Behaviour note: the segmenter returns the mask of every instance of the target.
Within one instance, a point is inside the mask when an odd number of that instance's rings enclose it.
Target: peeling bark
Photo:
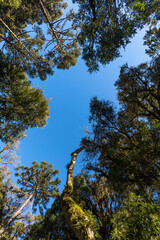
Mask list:
[[[95,231],[93,226],[93,222],[91,222],[91,220],[79,205],[72,199],[73,185],[73,172],[76,161],[78,154],[87,146],[82,146],[82,147],[78,149],[71,154],[71,161],[68,167],[66,185],[61,196],[61,203],[63,212],[66,219],[70,227],[73,231],[78,240],[95,240]]]

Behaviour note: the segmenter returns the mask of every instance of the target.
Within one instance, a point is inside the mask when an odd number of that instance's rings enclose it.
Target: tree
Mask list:
[[[96,181],[92,182],[87,175],[74,176],[73,183],[73,191],[71,195],[70,195],[74,202],[78,206],[84,211],[87,216],[91,216],[95,218],[97,225],[97,235],[96,239],[108,239],[109,224],[108,224],[111,214],[112,210],[109,202],[109,198],[114,199],[113,194],[109,196],[108,186],[106,186],[106,182],[101,179]],[[53,204],[51,208],[47,212],[44,217],[36,219],[34,224],[30,226],[29,231],[25,238],[26,240],[39,239],[41,238],[46,239],[64,239],[68,240],[70,239],[75,240],[80,239],[75,234],[72,227],[68,223],[68,218],[65,218],[66,213],[62,210],[61,203],[61,199],[58,197]]]
[[[90,119],[93,127],[93,138],[84,139],[82,143],[90,142],[89,148],[86,148],[86,153],[88,157],[88,161],[85,157],[87,169],[91,169],[105,177],[109,182],[109,183],[117,192],[126,191],[130,189],[134,189],[140,192],[146,192],[151,189],[158,183],[159,179],[159,129],[158,124],[148,124],[145,120],[137,119],[133,121],[126,117],[124,113],[120,111],[118,115],[114,115],[113,109],[109,103],[105,101],[100,101],[94,98],[91,103],[91,115]]]
[[[97,229],[98,237],[101,239],[109,239],[111,235],[110,235],[112,227],[112,225],[111,221],[113,213],[118,209],[122,201],[122,195],[116,193],[109,185],[107,181],[104,177],[100,176],[97,175],[99,174],[90,175],[86,172],[82,172],[80,176],[75,176],[74,179],[74,184],[73,199],[87,212],[92,214],[92,215],[96,220],[98,228]]]
[[[137,195],[134,193],[129,193],[128,197],[124,202],[122,206],[118,211],[114,213],[112,221],[113,225],[112,235],[112,239],[118,240],[123,239],[136,240],[155,239],[159,239],[160,237],[160,207],[155,204],[148,199],[139,195]]]
[[[115,187],[121,191],[124,182],[124,189],[127,189],[131,185],[144,190],[144,188],[149,188],[156,183],[159,179],[159,107],[159,56],[149,63],[143,64],[137,67],[129,67],[126,65],[121,68],[119,79],[116,83],[118,94],[118,98],[121,105],[120,111],[116,113],[111,103],[104,101],[100,101],[95,98],[91,101],[90,107],[91,111],[90,121],[92,125],[94,138],[88,139],[91,143],[87,153],[89,158],[88,167],[102,174],[109,179],[111,179],[111,183],[115,182]],[[90,162],[92,158],[94,161]],[[83,141],[84,143],[87,139]]]
[[[84,149],[84,145],[82,147],[73,152],[71,155],[72,156],[71,161],[68,167],[66,185],[61,196],[61,202],[63,213],[65,217],[68,224],[73,231],[78,240],[84,239],[87,240],[95,240],[97,236],[96,222],[92,215],[93,214],[89,215],[89,213],[85,213],[85,212],[80,205],[75,202],[72,197],[73,189],[73,171],[76,161],[78,153],[82,151]]]
[[[61,11],[68,6],[62,1],[45,1],[47,0],[25,1],[22,0],[19,8],[15,8],[14,6],[8,6],[8,3],[2,2],[0,4],[1,8],[0,29],[1,48],[1,52],[9,57],[16,66],[20,65],[25,72],[31,77],[35,77],[39,76],[42,80],[46,79],[47,74],[53,74],[53,68],[56,66],[63,69],[76,65],[76,59],[81,53],[76,41],[76,30],[72,24],[70,24],[74,14],[73,11],[61,19],[63,12]],[[46,35],[44,35],[43,25],[45,24],[48,31]],[[70,27],[65,27],[67,22],[69,22]]]
[[[91,99],[90,110],[91,114],[89,119],[92,127],[92,134],[82,140],[82,146],[87,145],[85,149],[85,169],[89,175],[91,169],[91,178],[96,180],[104,178],[106,186],[109,185],[109,195],[113,192],[115,197],[118,193],[117,209],[114,209],[114,205],[110,198],[109,201],[113,209],[108,224],[110,230],[107,236],[109,238],[112,232],[112,239],[146,239],[159,238],[159,192],[159,168],[160,170],[159,153],[160,148],[159,141],[159,74],[159,56],[148,63],[139,65],[138,67],[129,67],[126,65],[121,68],[121,72],[118,80],[116,83],[121,108],[117,112],[114,108],[112,103],[104,100],[100,101],[96,98]],[[103,199],[103,204],[106,202]]]
[[[160,50],[159,51],[160,47],[160,41],[159,43],[160,35],[160,28],[157,28],[159,27],[155,25],[155,26],[149,29],[146,33],[144,37],[144,44],[148,46],[149,49],[146,49],[146,53],[151,57],[153,58],[157,58],[159,56]]]
[[[32,87],[30,82],[21,68],[14,65],[8,60],[5,56],[1,55],[1,62],[0,69],[1,73],[0,78],[0,107],[1,111],[0,130],[0,139],[5,142],[10,142],[20,138],[23,136],[25,130],[26,130],[30,127],[42,127],[46,125],[49,114],[49,107],[48,105],[49,101],[45,98],[41,89]]]
[[[129,118],[133,118],[137,119],[139,117],[145,118],[152,122],[159,122],[159,118],[160,114],[159,112],[160,98],[160,85],[159,81],[160,65],[160,56],[154,59],[149,63],[140,64],[138,67],[128,67],[127,64],[121,67],[121,70],[119,78],[116,82],[118,93],[118,98],[123,107],[123,115],[126,111],[126,113]]]
[[[150,23],[153,18],[158,21],[159,17],[158,13],[159,9],[157,0],[147,1],[141,1],[137,0],[127,1],[126,0],[120,1],[111,1],[105,0],[101,1],[97,0],[74,0],[73,2],[78,3],[78,11],[76,17],[76,22],[80,29],[80,33],[78,39],[80,45],[82,49],[82,57],[88,67],[89,72],[91,72],[99,70],[99,63],[105,65],[112,61],[116,58],[120,56],[120,51],[121,47],[125,48],[125,46],[129,43],[131,38],[136,34],[137,30],[142,28],[146,23]]]
[[[53,177],[57,175],[59,172],[56,168],[56,170],[53,169],[53,165],[48,163],[44,161],[40,164],[35,161],[34,160],[31,167],[21,166],[16,168],[16,174],[15,174],[18,178],[18,182],[21,186],[21,190],[25,192],[30,196],[31,196],[31,194],[33,199],[34,197],[33,210],[36,211],[36,207],[38,204],[40,213],[43,214],[43,209],[46,209],[46,205],[51,197],[53,198],[59,195],[58,186],[60,182],[60,181],[59,177],[54,180],[53,181]]]
[[[1,191],[0,208],[1,215],[0,222],[0,229],[3,230],[3,226],[5,226],[5,225],[14,213],[19,206],[20,206],[21,202],[23,202],[25,198],[24,191],[22,195],[22,192],[15,186],[14,188],[10,175],[12,174],[8,171],[8,167],[6,165],[5,167],[1,167],[0,174],[1,172],[1,178],[0,183],[1,187]],[[1,239],[3,239],[8,240],[13,239],[14,233],[16,233],[17,232],[15,224],[12,223],[12,227],[11,225],[9,226],[8,227],[5,232],[5,238],[4,236],[2,237],[1,235]],[[20,214],[13,220],[20,221],[30,221],[31,218],[30,214]]]
[[[53,238],[53,233],[57,234],[57,230],[62,233],[62,239],[66,237],[66,233],[62,226],[66,226],[68,231],[72,231],[77,239],[90,239],[89,232],[93,233],[91,238],[96,239],[100,238],[105,239],[122,239],[126,238],[133,239],[151,239],[154,237],[159,238],[159,158],[159,111],[159,93],[158,89],[159,83],[158,79],[159,73],[159,68],[158,59],[154,59],[151,63],[143,64],[136,68],[122,67],[120,77],[116,84],[118,87],[118,91],[121,108],[117,112],[110,101],[101,101],[96,98],[92,99],[90,105],[90,121],[92,129],[91,135],[83,139],[81,143],[83,145],[77,151],[73,152],[70,164],[68,165],[67,182],[65,187],[61,196],[62,215],[65,219],[58,229],[47,225],[46,221],[52,223],[52,217],[56,219],[51,213],[31,228],[29,235],[30,238],[40,236],[43,228],[45,228],[46,238]],[[81,176],[73,178],[73,171],[77,156],[82,150],[85,150],[84,161],[84,168]],[[57,218],[61,222],[63,218]],[[74,238],[69,234],[70,239]],[[87,224],[84,220],[88,219]]]
[[[13,142],[7,143],[9,144],[4,144],[4,146],[0,147],[0,170],[2,166],[10,164],[14,164],[13,165],[17,163],[18,159],[17,152],[19,145],[19,141],[14,141],[16,142],[11,143]]]
[[[1,31],[0,35],[2,47],[1,51],[8,55],[8,51],[13,63],[22,66],[23,70],[32,77],[39,76],[42,80],[46,79],[47,74],[53,74],[54,67],[65,69],[75,65],[80,54],[80,49],[77,42],[78,41],[83,50],[82,55],[83,59],[85,60],[90,72],[99,69],[99,63],[104,65],[120,56],[120,48],[125,46],[130,42],[130,38],[136,33],[137,29],[141,29],[146,23],[153,25],[152,17],[157,22],[159,18],[158,15],[158,4],[157,0],[151,1],[145,1],[134,0],[129,2],[124,0],[122,1],[93,1],[89,0],[83,1],[80,0],[72,1],[78,3],[79,9],[76,15],[72,10],[68,15],[62,17],[64,9],[68,6],[62,1],[53,2],[44,0],[28,1],[1,1],[1,14],[0,23]],[[48,30],[47,34],[48,38],[44,34],[42,24],[46,24]],[[43,55],[41,49],[45,50]]]
[[[62,210],[60,201],[60,197],[57,197],[52,205],[52,207],[48,210],[44,216],[41,216],[35,217],[35,220],[34,224],[31,224],[25,237],[26,240],[29,240],[40,239],[40,238],[48,240],[48,239],[53,240],[56,238],[58,240],[77,240],[73,231],[69,227]]]
[[[54,180],[52,179],[58,172],[58,170],[53,170],[53,168],[52,164],[49,164],[43,161],[41,164],[36,163],[38,162],[33,162],[33,165],[30,167],[21,166],[16,168],[16,175],[18,178],[18,182],[21,186],[18,190],[18,191],[21,195],[21,196],[27,196],[27,198],[25,197],[25,201],[23,203],[19,208],[15,210],[14,214],[7,220],[1,228],[0,231],[1,236],[3,236],[5,231],[6,231],[8,226],[14,221],[21,212],[21,211],[32,199],[33,203],[33,211],[36,211],[36,207],[38,204],[40,213],[43,214],[44,209],[46,209],[46,206],[49,201],[51,197],[53,198],[59,194],[58,189],[58,185],[60,181],[59,177]],[[17,193],[17,188],[16,191]]]

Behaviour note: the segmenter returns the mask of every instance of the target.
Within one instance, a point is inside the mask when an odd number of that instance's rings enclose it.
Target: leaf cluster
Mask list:
[[[136,34],[137,30],[143,28],[145,24],[149,23],[156,18],[158,22],[159,10],[157,0],[147,1],[132,0],[130,1],[122,0],[124,1],[111,1],[105,0],[101,1],[97,0],[74,0],[78,5],[78,10],[75,21],[80,29],[80,32],[78,38],[79,43],[82,49],[82,56],[88,68],[88,71],[91,72],[99,70],[99,64],[105,65],[117,58],[120,54],[121,47],[125,48],[125,46],[129,43],[131,38]]]
[[[60,182],[60,181],[59,177],[54,180],[53,181],[53,177],[57,175],[59,171],[53,169],[53,165],[48,163],[44,161],[40,163],[40,164],[35,161],[34,160],[31,167],[21,166],[17,167],[16,169],[16,173],[18,184],[22,185],[21,186],[21,190],[25,192],[29,195],[33,194],[33,210],[36,211],[36,207],[38,204],[40,213],[43,214],[43,208],[46,209],[46,206],[49,201],[50,198],[53,198],[59,195],[58,186]]]
[[[49,114],[49,110],[48,101],[43,94],[42,90],[38,88],[32,87],[30,82],[21,67],[18,67],[13,64],[7,59],[2,55],[0,55],[0,63],[1,61],[0,69],[1,73],[0,78],[0,112],[1,116],[0,125],[0,139],[5,142],[9,142],[21,138],[25,130],[26,130],[30,127],[42,127],[46,125]]]

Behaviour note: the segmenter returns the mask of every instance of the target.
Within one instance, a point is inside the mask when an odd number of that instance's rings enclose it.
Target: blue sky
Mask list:
[[[42,88],[47,98],[52,98],[50,106],[50,118],[46,127],[42,129],[38,128],[27,131],[27,137],[21,141],[19,154],[21,157],[21,164],[30,166],[32,161],[42,162],[43,160],[53,164],[54,169],[59,169],[60,171],[59,177],[61,178],[62,182],[60,189],[62,190],[66,180],[66,165],[70,160],[70,154],[79,147],[80,140],[84,135],[83,129],[88,126],[89,106],[90,99],[96,95],[99,99],[106,99],[112,101],[116,105],[118,105],[116,91],[114,84],[119,75],[120,67],[127,62],[130,65],[137,65],[149,59],[147,55],[145,55],[145,48],[143,44],[142,36],[144,35],[144,31],[140,31],[132,41],[126,48],[126,51],[122,50],[122,57],[114,61],[110,64],[104,67],[101,67],[98,73],[89,74],[83,61],[79,57],[77,65],[69,70],[56,70],[54,76],[50,77],[44,82],[43,82],[38,79],[33,80],[34,85],[37,85]],[[82,166],[81,159],[78,158],[75,169],[74,174],[76,174],[80,172]]]

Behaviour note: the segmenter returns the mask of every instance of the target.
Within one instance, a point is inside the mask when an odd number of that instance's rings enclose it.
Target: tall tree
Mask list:
[[[121,67],[121,70],[119,78],[116,82],[116,86],[118,91],[118,98],[122,106],[122,110],[124,114],[126,113],[128,118],[133,118],[137,119],[139,117],[145,118],[152,122],[159,122],[159,118],[160,114],[159,110],[160,106],[160,84],[159,80],[160,68],[160,55],[154,59],[149,63],[140,64],[138,67],[128,67],[127,64]]]
[[[2,236],[3,236],[9,225],[16,219],[19,214],[21,214],[22,209],[32,200],[33,202],[33,211],[36,211],[36,207],[38,204],[40,213],[43,214],[43,209],[46,209],[46,206],[49,201],[50,197],[55,198],[59,193],[58,188],[58,184],[60,183],[60,179],[58,178],[57,177],[54,181],[53,178],[58,172],[58,170],[53,170],[53,168],[52,164],[48,164],[48,163],[43,161],[41,164],[36,163],[38,162],[33,162],[32,166],[30,167],[21,166],[16,169],[16,175],[18,178],[18,183],[22,186],[17,190],[18,189],[14,189],[19,192],[22,195],[28,196],[27,197],[21,206],[17,209],[15,211],[4,223],[0,230],[1,237]]]
[[[5,142],[15,141],[17,139],[23,136],[25,130],[26,130],[30,127],[43,127],[47,122],[49,114],[49,101],[45,98],[41,89],[32,87],[30,82],[21,67],[16,66],[9,61],[4,55],[0,55],[1,62],[0,69],[1,72],[0,77],[0,112],[1,116],[0,125],[0,139]]]
[[[125,66],[122,67],[120,76],[117,82],[119,98],[121,107],[117,112],[111,102],[103,100],[99,101],[96,97],[91,100],[90,108],[91,114],[89,119],[92,127],[92,134],[82,140],[82,147],[73,153],[68,169],[66,185],[61,197],[61,202],[63,214],[67,223],[68,230],[72,230],[77,239],[90,239],[89,233],[93,231],[93,238],[111,239],[122,239],[126,238],[131,239],[150,239],[154,237],[159,238],[159,171],[160,167],[159,162],[160,147],[159,142],[159,89],[159,66],[158,57],[150,63],[140,65],[136,68]],[[82,176],[73,178],[73,171],[78,153],[85,149],[84,161],[84,172]],[[48,236],[53,237],[51,227],[47,228],[45,222],[41,221],[31,229],[30,235],[40,236],[40,229],[45,228]],[[99,227],[97,229],[91,219],[95,219]],[[59,231],[62,230],[62,239],[66,236],[60,225]],[[84,220],[88,218],[88,226]],[[72,234],[69,238],[72,239]]]
[[[82,142],[84,144],[89,141],[90,145],[86,150],[87,157],[86,162],[86,167],[95,171],[106,178],[116,191],[128,191],[130,188],[147,194],[148,190],[154,189],[159,180],[159,124],[148,124],[145,120],[139,119],[132,121],[126,117],[124,113],[120,111],[117,116],[114,114],[113,109],[109,103],[105,101],[100,101],[94,98],[91,103],[91,115],[90,119],[93,127],[93,138],[84,139]]]
[[[25,237],[26,240],[31,240],[38,239],[42,238],[48,240],[48,239],[53,240],[56,238],[58,240],[77,240],[77,239],[74,233],[70,227],[69,227],[62,210],[60,201],[60,197],[57,197],[52,206],[46,213],[43,217],[41,216],[35,217],[35,220],[34,224],[31,224]]]
[[[7,144],[1,144],[4,146],[0,147],[0,170],[2,166],[10,164],[14,164],[13,165],[17,163],[18,161],[18,157],[17,153],[19,145],[19,141],[14,141],[16,142],[10,142]]]
[[[121,68],[120,77],[116,83],[121,109],[116,112],[112,104],[108,101],[103,100],[99,101],[96,97],[91,100],[90,108],[91,114],[89,119],[92,127],[92,134],[88,137],[82,140],[82,145],[88,145],[85,149],[85,169],[89,172],[91,169],[92,178],[104,178],[110,188],[109,193],[115,192],[120,196],[118,208],[112,212],[109,224],[110,230],[108,238],[112,232],[112,239],[146,239],[159,238],[159,199],[160,195],[159,182],[159,168],[160,170],[159,153],[160,148],[159,139],[159,135],[160,131],[159,126],[159,66],[159,56],[148,63],[142,64],[137,67],[129,67],[126,65]]]
[[[22,0],[19,8],[15,8],[14,6],[9,6],[8,3],[2,2],[0,4],[1,8],[0,29],[1,51],[9,57],[16,66],[21,65],[22,69],[33,78],[39,76],[42,80],[46,79],[47,74],[53,74],[53,68],[56,66],[63,69],[68,68],[76,64],[76,59],[79,55],[80,51],[76,41],[76,30],[71,22],[74,13],[72,12],[62,18],[63,12],[62,12],[68,5],[62,1],[48,1],[44,0],[28,1]],[[46,28],[48,29],[47,34],[44,35],[44,24],[46,24]],[[69,21],[69,25],[65,23]]]
[[[92,215],[87,214],[80,205],[75,202],[72,197],[73,189],[73,171],[76,161],[78,153],[79,153],[83,150],[85,146],[82,146],[82,147],[78,149],[71,154],[71,160],[69,166],[68,165],[67,178],[66,185],[61,196],[61,203],[63,212],[67,222],[77,238],[77,239],[82,240],[80,239],[91,240],[95,240],[97,236],[96,227],[96,222]]]
[[[127,1],[111,0],[112,1],[104,0],[103,1],[97,0],[74,0],[72,1],[78,3],[78,9],[76,22],[80,29],[80,33],[78,37],[79,42],[82,49],[82,57],[85,61],[88,68],[89,72],[96,71],[99,69],[99,63],[103,65],[107,64],[111,61],[120,56],[120,51],[121,47],[125,47],[130,41],[131,37],[133,37],[137,31],[137,30],[142,28],[146,23],[150,23],[152,19],[159,20],[159,9],[157,0],[142,1],[136,0]]]

